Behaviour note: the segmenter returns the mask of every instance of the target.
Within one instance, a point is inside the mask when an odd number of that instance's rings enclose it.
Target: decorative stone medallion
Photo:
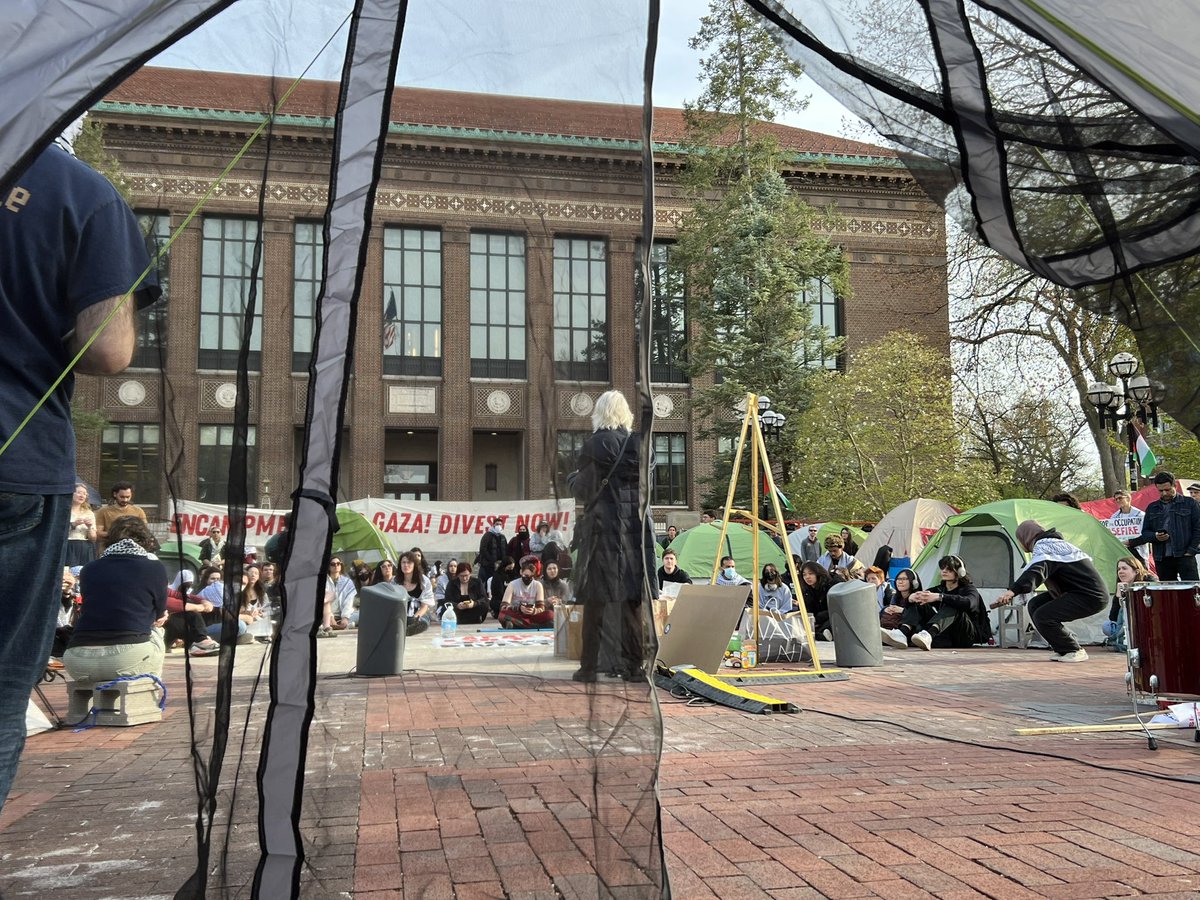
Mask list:
[[[581,392],[572,396],[569,402],[569,406],[572,412],[577,416],[584,417],[590,415],[594,407],[594,401],[590,396]]]
[[[508,412],[512,407],[512,398],[507,391],[499,390],[493,390],[488,394],[486,402],[490,412],[497,415],[502,415]]]
[[[237,387],[234,383],[226,382],[217,386],[214,392],[214,401],[221,407],[227,409],[233,409],[237,400]]]
[[[118,398],[123,405],[130,407],[135,407],[140,405],[146,400],[146,390],[144,385],[140,381],[130,380],[122,383],[118,389]]]
[[[655,415],[661,418],[669,417],[674,411],[675,405],[670,396],[663,394],[659,394],[654,397],[653,403],[653,407]]]

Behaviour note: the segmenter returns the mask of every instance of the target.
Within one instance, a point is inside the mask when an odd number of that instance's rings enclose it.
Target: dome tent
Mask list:
[[[887,546],[891,547],[892,555],[890,578],[901,569],[908,567],[950,515],[954,515],[956,510],[948,504],[937,500],[918,498],[900,504],[887,513],[861,543],[858,556],[867,565],[871,564],[880,548]]]

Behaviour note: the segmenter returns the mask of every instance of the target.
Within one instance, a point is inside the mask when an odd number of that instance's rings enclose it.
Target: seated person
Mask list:
[[[553,626],[553,608],[547,605],[543,585],[535,579],[538,561],[536,557],[526,556],[521,560],[520,577],[508,584],[498,618],[502,628],[537,628]]]
[[[513,557],[505,556],[498,563],[492,576],[489,580],[487,587],[490,599],[490,608],[493,618],[498,619],[503,605],[509,583],[518,577],[517,564]]]
[[[796,589],[792,577],[793,566],[797,576],[804,561],[799,554],[791,554],[792,567],[786,567],[781,574],[782,582],[788,586],[795,595]]]
[[[195,576],[191,570],[183,569],[177,575],[167,590],[167,609],[170,615],[165,626],[165,641],[168,648],[183,647],[192,656],[205,656],[219,653],[220,645],[208,636],[203,614],[212,612],[213,606],[207,601],[194,599],[189,596]]]
[[[454,578],[448,585],[445,592],[445,602],[453,606],[459,624],[480,624],[485,621],[489,610],[489,602],[481,580],[473,575],[471,563],[463,562],[456,565]]]
[[[667,583],[692,584],[692,579],[685,570],[679,567],[676,552],[669,549],[662,554],[662,565],[658,570],[657,575],[661,593],[662,586]]]
[[[351,626],[354,609],[354,601],[357,595],[357,591],[354,580],[344,573],[344,563],[339,558],[335,557],[329,561],[328,576],[328,589],[332,589],[332,627],[336,630],[343,630]]]
[[[1155,580],[1153,576],[1146,570],[1142,561],[1136,556],[1127,556],[1118,560],[1116,568],[1117,582],[1117,589],[1112,598],[1109,613],[1109,621],[1103,624],[1102,628],[1114,651],[1123,653],[1127,650],[1125,609],[1121,603],[1121,598],[1128,596],[1128,586],[1134,583]]]
[[[829,615],[827,593],[833,583],[828,571],[817,562],[804,562],[800,569],[800,595],[803,600],[806,612],[814,618],[814,629],[816,636],[823,640],[832,640],[832,633],[829,626]]]
[[[890,599],[886,601],[880,612],[881,628],[890,629],[898,628],[905,608],[910,605],[912,594],[923,590],[919,576],[910,568],[904,568],[897,573],[894,580],[894,587]]]
[[[399,556],[399,572],[394,582],[397,588],[407,593],[409,597],[406,635],[411,636],[424,632],[429,626],[429,615],[433,609],[434,601],[432,582],[420,569],[420,558],[415,551],[407,551]]]
[[[738,586],[747,585],[751,583],[736,571],[736,567],[734,559],[730,556],[726,556],[721,559],[721,566],[714,584],[721,585],[734,585]]]
[[[933,589],[911,593],[908,606],[902,612],[900,625],[893,629],[881,629],[882,643],[895,648],[905,648],[911,645],[927,651],[934,646],[968,647],[990,636],[982,634],[979,626],[980,616],[986,617],[981,597],[973,585],[962,560],[956,556],[945,556],[938,561],[941,580]]]
[[[541,580],[548,605],[552,607],[565,603],[572,603],[574,598],[569,581],[561,575],[559,564],[553,560],[544,565],[544,574]]]
[[[885,572],[877,566],[870,566],[862,571],[862,579],[877,588],[877,603],[881,614],[884,607],[890,604],[893,592],[892,587],[887,584]]]
[[[204,614],[207,635],[215,641],[222,637],[225,619],[230,616],[236,623],[235,639],[247,633],[247,624],[230,609],[228,616],[225,601],[225,586],[222,580],[223,576],[221,569],[209,567],[202,570],[199,579],[202,586],[199,591],[191,596],[193,602],[207,602],[211,610]],[[235,597],[235,603],[240,599]]]
[[[850,554],[846,552],[843,538],[838,535],[829,535],[824,540],[824,546],[826,551],[816,562],[831,573],[840,568],[846,569],[853,575],[858,570],[864,568],[863,564]]]
[[[122,676],[161,675],[165,649],[162,627],[167,620],[167,575],[164,566],[154,555],[160,546],[143,520],[132,516],[122,516],[110,525],[105,540],[106,547],[102,556],[84,566],[81,575],[81,589],[85,599],[62,660],[66,670],[75,680],[103,682]]]
[[[1022,521],[1016,530],[1017,542],[1032,556],[1029,563],[1009,588],[993,602],[992,609],[1007,605],[1018,595],[1031,593],[1043,582],[1047,589],[1029,600],[1026,607],[1032,624],[1055,652],[1050,661],[1067,662],[1080,662],[1088,659],[1088,654],[1080,646],[1072,633],[1065,627],[1065,623],[1095,615],[1109,606],[1107,588],[1088,555],[1064,539],[1058,531],[1044,528],[1035,520]]]
[[[783,583],[777,567],[773,564],[767,563],[762,570],[759,591],[759,606],[760,610],[784,615],[791,612],[794,606],[791,590]]]
[[[446,592],[450,584],[454,581],[458,563],[457,559],[451,558],[447,563],[445,571],[440,573],[433,579],[434,585],[434,596],[439,608],[446,602]],[[440,562],[436,565],[440,566]]]
[[[665,550],[675,539],[678,535],[679,532],[677,526],[673,525],[669,525],[666,530],[664,536],[658,539],[660,546]]]

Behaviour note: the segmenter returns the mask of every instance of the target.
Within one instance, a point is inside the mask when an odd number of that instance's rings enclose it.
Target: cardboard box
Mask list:
[[[578,661],[582,654],[582,640],[583,606],[576,604],[561,604],[555,607],[555,631],[554,656]]]
[[[661,639],[664,634],[667,621],[674,606],[677,598],[672,596],[653,600],[653,613],[654,625],[657,636]]]

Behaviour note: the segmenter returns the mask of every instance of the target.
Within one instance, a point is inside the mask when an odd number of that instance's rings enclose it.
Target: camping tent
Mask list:
[[[866,564],[871,564],[880,548],[888,545],[892,550],[892,563],[889,578],[901,569],[907,567],[950,516],[955,514],[955,508],[942,501],[921,498],[917,498],[898,505],[886,514],[861,543],[858,557]]]
[[[696,581],[706,581],[710,579],[714,563],[719,562],[718,555],[731,555],[735,560],[740,574],[747,578],[752,578],[753,554],[753,532],[749,526],[737,523],[730,523],[723,541],[719,542],[721,529],[719,524],[707,523],[695,526],[679,534],[669,546],[676,553],[679,565]],[[764,530],[759,536],[759,567],[771,562],[782,570],[786,564],[786,555]]]
[[[347,563],[357,558],[372,564],[377,563],[385,558],[395,560],[398,554],[386,535],[361,513],[340,506],[337,510],[338,530],[333,534],[332,555],[342,558]]]
[[[1025,566],[1028,557],[1017,543],[1015,534],[1018,523],[1033,518],[1047,528],[1057,528],[1070,541],[1090,556],[1110,590],[1115,590],[1116,561],[1129,553],[1125,546],[1109,532],[1103,523],[1086,513],[1050,501],[1017,499],[989,503],[950,517],[917,558],[914,567],[924,585],[936,584],[939,579],[937,560],[951,553],[961,558],[986,604],[1006,589]],[[1098,643],[1104,639],[1101,624],[1108,619],[1106,610],[1095,616],[1074,622],[1070,626],[1082,643]]]
[[[820,525],[818,533],[818,540],[822,543],[827,536],[839,534],[842,528],[848,528],[855,541],[860,547],[860,551],[856,554],[856,558],[863,559],[861,548],[868,535],[866,531],[852,525],[845,525],[839,522],[831,521]],[[788,534],[788,541],[792,554],[801,555],[801,544],[807,537],[807,527],[802,527]],[[869,564],[871,559],[867,558],[864,563]]]

